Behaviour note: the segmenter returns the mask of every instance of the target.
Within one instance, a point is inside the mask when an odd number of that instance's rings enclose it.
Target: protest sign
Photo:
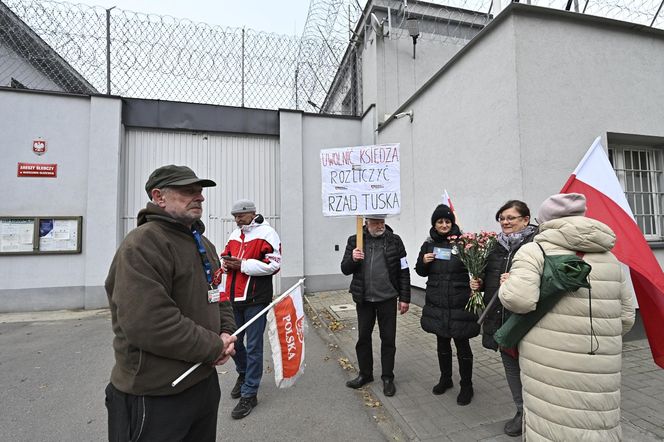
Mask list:
[[[340,216],[378,214],[392,215],[400,213],[400,155],[399,144],[376,145],[323,149],[320,154],[322,181],[323,216]]]

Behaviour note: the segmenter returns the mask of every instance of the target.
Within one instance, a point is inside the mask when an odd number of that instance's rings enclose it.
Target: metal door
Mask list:
[[[242,198],[252,199],[256,203],[258,211],[280,233],[280,197],[279,142],[278,137],[158,130],[126,127],[123,148],[123,164],[125,191],[122,218],[125,235],[136,226],[136,214],[149,201],[144,186],[149,174],[158,167],[168,164],[186,165],[194,170],[198,176],[214,180],[218,186],[205,189],[204,218],[207,236],[220,251],[236,224],[230,214],[233,201]],[[275,290],[279,292],[279,278],[275,278]]]

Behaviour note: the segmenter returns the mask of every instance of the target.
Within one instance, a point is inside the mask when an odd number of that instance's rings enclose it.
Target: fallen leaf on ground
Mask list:
[[[339,357],[338,362],[343,369],[349,371],[354,369],[353,365],[350,362],[347,358],[340,358]]]

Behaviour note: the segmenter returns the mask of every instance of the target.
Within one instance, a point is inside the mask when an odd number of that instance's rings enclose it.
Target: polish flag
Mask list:
[[[454,213],[454,207],[448,193],[446,189],[445,189],[443,194],[442,197],[441,203],[447,205]]]
[[[291,387],[304,370],[305,344],[304,338],[306,326],[304,315],[302,292],[302,284],[299,284],[283,297],[267,314],[268,332],[272,352],[276,385],[280,388]]]
[[[636,223],[621,186],[598,137],[589,149],[562,189],[560,193],[583,193],[587,200],[587,216],[600,221],[609,226],[616,233],[616,242],[612,252],[618,260],[629,267],[632,281],[646,332],[655,363],[664,369],[664,274],[644,236]]]
[[[456,224],[460,226],[459,222],[458,215],[457,215],[452,202],[446,189],[445,189],[441,199],[441,203],[447,205],[450,209],[454,215],[456,219]]]

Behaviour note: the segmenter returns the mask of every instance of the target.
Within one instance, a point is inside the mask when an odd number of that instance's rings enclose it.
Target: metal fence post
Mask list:
[[[664,5],[664,0],[660,3],[660,5],[657,11],[654,16],[652,21],[650,27],[653,27],[658,16],[661,10],[663,5]]]
[[[246,29],[242,28],[242,36],[241,59],[241,107],[244,107],[245,103],[245,30]]]
[[[295,109],[298,110],[299,108],[298,86],[299,66],[299,62],[296,66],[295,73],[295,86],[294,90],[295,94]]]
[[[111,53],[110,22],[111,18],[110,14],[111,10],[115,8],[114,6],[106,10],[106,72],[107,86],[107,90],[106,94],[109,95],[111,94]]]

